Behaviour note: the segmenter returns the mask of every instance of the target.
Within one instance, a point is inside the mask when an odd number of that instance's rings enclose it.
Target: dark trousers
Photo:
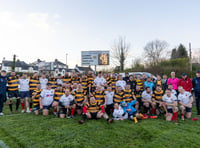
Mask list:
[[[105,113],[106,112],[109,116],[111,114],[114,108],[113,109],[113,104],[109,104],[111,105],[106,105]]]
[[[0,94],[0,113],[3,112],[3,106],[5,98],[5,95],[4,94]]]
[[[200,113],[200,92],[197,93],[196,91],[195,94],[196,104],[197,112]]]

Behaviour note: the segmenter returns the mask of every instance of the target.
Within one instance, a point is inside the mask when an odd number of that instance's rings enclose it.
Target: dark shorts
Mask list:
[[[173,113],[173,110],[171,109],[167,109],[168,113]]]
[[[15,98],[13,97],[18,98],[19,98],[19,91],[17,90],[13,91],[8,91],[8,97],[11,98]]]
[[[35,108],[33,110],[35,111],[40,109],[40,107],[41,106],[37,105],[33,107]]]
[[[76,105],[76,109],[81,110],[82,110],[83,107]]]
[[[186,107],[186,112],[192,112],[192,108],[190,108]]]
[[[62,114],[66,114],[67,113],[67,109],[64,107],[59,106],[59,113]]]
[[[90,113],[91,115],[91,119],[97,119],[97,112],[95,113]]]
[[[43,106],[43,109],[48,109],[49,110],[52,106],[53,103],[51,103],[51,104],[47,106]]]
[[[29,91],[21,91],[20,93],[20,97],[21,99],[25,98],[30,97],[30,95]]]

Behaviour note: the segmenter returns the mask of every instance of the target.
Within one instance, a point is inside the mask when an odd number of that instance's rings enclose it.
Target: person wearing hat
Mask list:
[[[196,72],[196,76],[192,81],[194,91],[195,95],[196,102],[197,114],[198,115],[200,115],[200,70]]]
[[[192,88],[193,88],[192,84],[192,80],[189,78],[188,78],[186,73],[182,73],[181,77],[182,75],[182,79],[179,80],[179,82],[178,86],[182,86],[185,91],[191,92]]]

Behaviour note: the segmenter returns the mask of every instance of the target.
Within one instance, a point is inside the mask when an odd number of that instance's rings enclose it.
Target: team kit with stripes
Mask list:
[[[180,116],[180,120],[190,119],[192,110],[193,96],[191,92],[195,83],[183,72],[181,80],[175,77],[175,72],[171,72],[171,77],[167,78],[167,75],[159,76],[158,74],[156,78],[152,76],[148,77],[145,75],[130,75],[127,73],[124,78],[122,75],[113,73],[107,73],[99,72],[96,76],[91,70],[86,74],[79,74],[74,71],[70,73],[66,72],[64,77],[59,74],[55,78],[54,75],[47,76],[45,73],[40,76],[35,72],[31,77],[24,73],[20,76],[12,72],[7,76],[7,95],[6,99],[9,105],[10,112],[13,112],[13,104],[15,101],[16,112],[30,113],[32,112],[36,115],[42,114],[46,116],[52,113],[57,117],[62,118],[73,118],[76,116],[81,116],[81,120],[77,121],[81,124],[90,119],[97,119],[104,118],[108,123],[112,123],[115,120],[125,120],[127,119],[136,123],[141,120],[150,118],[151,119],[157,118],[159,116],[163,116],[168,121],[172,121],[176,123]],[[200,114],[199,108],[197,103],[197,114]],[[200,72],[197,72],[197,78],[200,77]]]

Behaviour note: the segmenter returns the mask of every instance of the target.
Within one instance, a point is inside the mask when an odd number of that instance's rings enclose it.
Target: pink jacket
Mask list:
[[[169,78],[167,82],[167,85],[171,84],[172,85],[174,90],[177,90],[178,88],[179,79],[178,78],[174,78],[173,80],[173,78]]]

